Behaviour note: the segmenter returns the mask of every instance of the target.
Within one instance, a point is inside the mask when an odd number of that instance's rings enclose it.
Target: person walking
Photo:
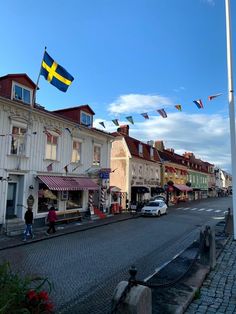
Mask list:
[[[47,220],[49,223],[49,227],[46,233],[48,236],[50,233],[52,229],[53,234],[54,233],[56,232],[55,227],[55,222],[57,219],[56,211],[54,207],[52,206],[49,210],[47,218]]]
[[[26,212],[25,213],[24,217],[26,226],[24,232],[24,236],[23,241],[27,241],[27,236],[31,236],[32,240],[34,237],[33,232],[32,232],[33,216],[32,208],[28,208]]]

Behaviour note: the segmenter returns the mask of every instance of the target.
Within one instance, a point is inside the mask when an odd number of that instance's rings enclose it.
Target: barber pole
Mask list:
[[[94,215],[93,200],[93,192],[91,191],[89,191],[89,206],[91,215]]]
[[[101,207],[104,211],[105,203],[105,189],[107,188],[102,187],[101,189],[100,204],[100,209]]]

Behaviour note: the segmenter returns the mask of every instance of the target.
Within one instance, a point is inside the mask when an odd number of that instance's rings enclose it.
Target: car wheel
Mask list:
[[[161,215],[160,209],[158,212],[158,217],[162,216]]]

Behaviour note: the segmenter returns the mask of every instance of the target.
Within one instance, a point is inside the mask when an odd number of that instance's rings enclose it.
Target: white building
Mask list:
[[[110,158],[111,143],[113,136],[108,133],[92,128],[94,113],[88,105],[50,112],[38,105],[33,103],[33,93],[36,86],[26,74],[5,75],[0,78],[0,226],[4,227],[14,221],[22,222],[27,207],[32,207],[36,224],[43,223],[49,207],[53,205],[60,211],[71,209],[79,210],[84,213],[88,208],[89,199],[92,213],[95,207],[104,211],[108,209],[110,204],[106,202],[107,197],[106,192],[109,188]]]

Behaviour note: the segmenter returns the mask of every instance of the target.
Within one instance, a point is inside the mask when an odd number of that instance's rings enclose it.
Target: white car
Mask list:
[[[167,214],[167,206],[164,201],[160,200],[154,200],[156,201],[151,201],[142,208],[141,213],[142,216],[156,216],[160,217],[163,214]]]

